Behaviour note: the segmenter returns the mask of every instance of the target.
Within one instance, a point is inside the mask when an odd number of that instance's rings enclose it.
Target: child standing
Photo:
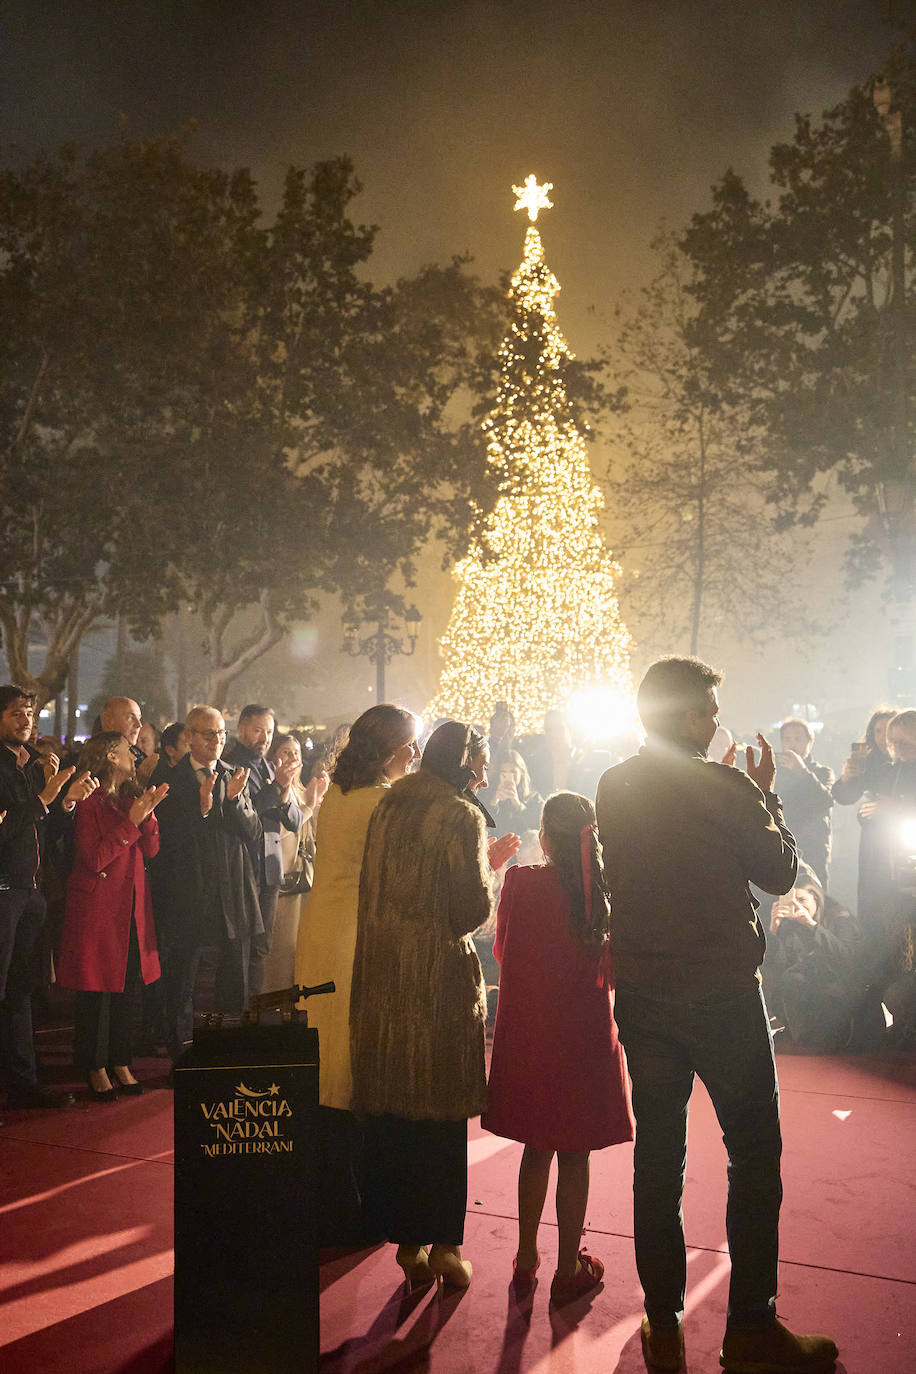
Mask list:
[[[626,1067],[613,1019],[611,1001],[612,969],[607,943],[609,908],[593,807],[587,799],[574,793],[557,793],[543,805],[540,842],[547,864],[508,869],[499,902],[494,955],[502,968],[489,1083],[489,1107],[481,1122],[489,1131],[525,1144],[518,1183],[519,1239],[512,1280],[519,1295],[531,1290],[540,1261],[536,1241],[554,1153],[558,1158],[556,1201],[559,1241],[557,1269],[551,1286],[551,1301],[567,1302],[597,1286],[604,1274],[603,1262],[579,1249],[588,1196],[590,1151],[634,1139]]]

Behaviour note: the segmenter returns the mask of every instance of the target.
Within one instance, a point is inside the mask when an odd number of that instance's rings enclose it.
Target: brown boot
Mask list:
[[[797,1335],[791,1332],[778,1320],[763,1329],[747,1329],[733,1328],[726,1331],[720,1356],[720,1363],[729,1374],[830,1374],[838,1354],[837,1346],[831,1339],[821,1336]]]

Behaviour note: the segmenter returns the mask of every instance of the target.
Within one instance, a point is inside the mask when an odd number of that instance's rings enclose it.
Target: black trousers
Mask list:
[[[463,1239],[467,1197],[467,1119],[440,1121],[413,1120],[388,1115],[365,1118],[364,1203],[377,1231],[396,1243],[410,1245],[441,1244],[460,1245]]]
[[[168,1047],[174,1058],[192,1038],[195,994],[199,968],[205,953],[216,964],[216,972],[213,991],[213,1011],[239,1016],[247,1008],[248,992],[249,942],[247,937],[241,940],[222,939],[219,944],[173,945],[168,949],[165,993],[168,1040]]]
[[[264,928],[262,933],[252,936],[249,961],[248,989],[249,995],[260,994],[263,990],[263,975],[264,963],[270,952],[277,907],[279,887],[262,887],[259,892],[259,905],[262,922]]]
[[[140,964],[140,955],[136,925],[132,920],[124,991],[119,993],[87,991],[77,991],[75,1010],[74,1061],[76,1067],[85,1072],[102,1069],[115,1065],[131,1066],[133,1051],[133,1035],[138,1013]]]
[[[0,890],[0,1069],[8,1089],[33,1086],[36,1082],[36,1064],[33,1039],[31,995],[35,984],[35,951],[45,919],[46,909],[44,897],[38,889]]]

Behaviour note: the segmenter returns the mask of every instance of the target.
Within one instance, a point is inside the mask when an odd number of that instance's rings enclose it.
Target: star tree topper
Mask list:
[[[512,190],[518,198],[513,210],[527,209],[529,220],[535,223],[540,209],[554,208],[547,194],[553,189],[553,183],[546,183],[539,185],[534,174],[529,174],[523,186],[513,186]]]

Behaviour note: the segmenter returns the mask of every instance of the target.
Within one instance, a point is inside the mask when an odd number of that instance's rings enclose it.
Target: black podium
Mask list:
[[[302,1017],[277,1024],[239,1024],[195,1027],[193,1045],[176,1062],[174,1073],[175,1105],[175,1371],[185,1374],[312,1374],[319,1365],[318,1250],[314,1200],[316,1184],[312,1155],[313,1121],[318,1099],[318,1034]]]

